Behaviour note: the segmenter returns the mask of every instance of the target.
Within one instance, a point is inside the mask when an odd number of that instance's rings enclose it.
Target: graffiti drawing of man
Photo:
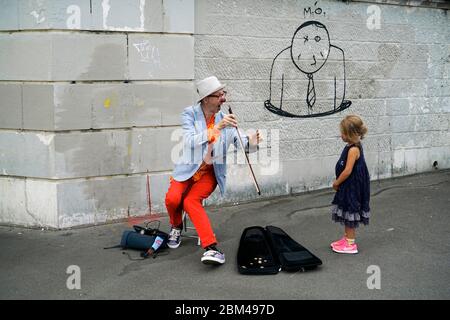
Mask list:
[[[340,48],[331,44],[327,27],[318,21],[306,21],[295,32],[290,46],[284,49],[274,58],[270,75],[270,90],[269,99],[265,101],[265,107],[270,111],[281,116],[303,118],[324,116],[344,110],[351,105],[351,101],[345,100],[345,64],[344,51]]]

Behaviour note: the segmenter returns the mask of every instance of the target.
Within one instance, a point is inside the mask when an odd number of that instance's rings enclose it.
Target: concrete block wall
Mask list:
[[[0,179],[0,223],[39,227],[61,228],[102,223],[137,215],[148,214],[146,179],[149,174],[152,212],[165,212],[164,198],[173,164],[171,160],[177,143],[173,136],[180,130],[179,115],[182,109],[195,101],[194,80],[215,74],[228,87],[228,103],[239,118],[243,130],[260,130],[266,135],[260,152],[250,156],[264,198],[330,187],[334,174],[334,166],[344,145],[340,139],[338,125],[344,115],[354,113],[361,115],[369,127],[369,133],[363,144],[372,180],[433,170],[433,162],[440,168],[450,168],[449,15],[440,2],[436,7],[416,6],[409,1],[400,5],[386,5],[379,1],[299,1],[243,0],[225,1],[199,0],[0,0]],[[353,101],[351,107],[343,112],[323,117],[304,119],[283,118],[267,111],[263,102],[268,99],[270,70],[275,55],[288,46],[296,29],[306,20],[317,20],[327,26],[332,44],[344,49],[346,61],[346,99]],[[223,199],[216,191],[206,204],[234,203],[258,199],[249,173],[241,154],[230,151],[228,174],[228,192]],[[380,19],[379,28],[369,28],[369,21],[378,8]],[[325,73],[315,81],[330,82],[334,75]],[[289,87],[289,96],[297,93]]]
[[[373,180],[434,170],[433,163],[437,163],[439,168],[450,168],[450,138],[449,133],[450,111],[450,16],[443,1],[418,2],[410,1],[391,1],[391,5],[382,4],[386,1],[299,1],[291,0],[279,2],[251,0],[226,2],[199,0],[196,7],[195,70],[196,79],[213,73],[228,85],[229,103],[245,128],[260,129],[279,134],[279,139],[268,141],[267,158],[271,158],[271,152],[278,148],[279,163],[269,170],[266,162],[255,159],[254,169],[264,195],[282,195],[330,187],[334,177],[334,166],[344,146],[339,134],[339,122],[347,114],[358,113],[367,123],[370,132],[363,142],[368,166]],[[345,54],[346,80],[346,97],[353,104],[345,111],[324,117],[304,119],[284,118],[269,112],[263,106],[269,95],[271,66],[276,54],[290,45],[293,34],[300,25],[309,20],[319,21],[327,27],[331,43],[343,49]],[[256,194],[247,168],[240,163],[228,172],[230,191],[226,200],[217,197],[214,201],[240,201],[259,198]],[[379,28],[374,28],[372,22],[374,12],[379,13]],[[285,68],[290,79],[295,78],[296,69]],[[331,75],[324,73],[315,80],[328,81]],[[288,87],[288,96],[297,94]]]
[[[194,0],[76,0],[72,1],[40,0],[0,0],[0,191],[0,223],[37,227],[62,228],[108,222],[133,216],[149,214],[146,182],[149,174],[151,197],[151,211],[164,212],[164,195],[172,168],[171,151],[176,142],[171,139],[173,131],[179,127],[181,110],[196,99],[193,82],[194,76]]]

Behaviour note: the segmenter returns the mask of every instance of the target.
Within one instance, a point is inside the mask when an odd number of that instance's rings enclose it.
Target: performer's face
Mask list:
[[[328,32],[325,26],[318,22],[306,25],[300,27],[295,33],[292,41],[291,52],[294,64],[304,73],[311,74],[319,70],[324,64],[328,57],[330,48],[330,41]]]
[[[219,112],[223,103],[226,102],[226,93],[228,93],[224,90],[220,90],[215,92],[207,97],[207,107],[208,105],[210,111],[215,113]]]

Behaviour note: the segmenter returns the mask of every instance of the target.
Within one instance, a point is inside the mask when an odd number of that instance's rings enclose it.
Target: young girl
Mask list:
[[[333,189],[337,191],[332,202],[332,220],[345,225],[345,231],[344,235],[341,239],[331,243],[332,250],[339,253],[345,253],[352,254],[359,253],[355,241],[355,230],[361,222],[365,225],[369,224],[370,210],[369,206],[370,194],[370,179],[368,170],[365,161],[361,140],[367,132],[367,128],[359,116],[353,115],[348,115],[341,121],[340,126],[341,137],[343,141],[347,143],[336,165],[336,179],[333,183]]]

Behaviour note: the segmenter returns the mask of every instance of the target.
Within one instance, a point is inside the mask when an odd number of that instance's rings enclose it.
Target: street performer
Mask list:
[[[217,265],[225,264],[225,254],[217,248],[218,242],[212,229],[210,221],[203,205],[203,200],[209,197],[218,184],[222,197],[225,193],[226,179],[226,166],[227,150],[232,142],[238,148],[238,132],[237,128],[238,122],[235,114],[226,114],[221,111],[221,106],[226,100],[225,85],[221,84],[214,75],[197,82],[197,92],[199,96],[197,104],[185,108],[181,115],[183,134],[183,152],[174,169],[165,201],[170,220],[171,228],[169,235],[168,246],[173,249],[178,248],[181,242],[181,231],[183,227],[182,216],[183,210],[187,213],[195,228],[205,251],[201,259],[202,263]],[[258,130],[249,136],[240,135],[247,152],[255,152],[261,139]]]

